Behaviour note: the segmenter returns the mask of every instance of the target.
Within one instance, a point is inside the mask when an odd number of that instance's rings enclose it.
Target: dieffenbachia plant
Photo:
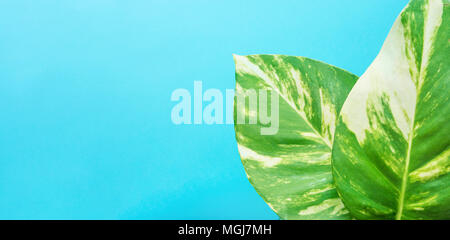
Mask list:
[[[261,135],[260,130],[265,124],[238,124],[235,117],[235,129],[239,152],[249,179],[256,190],[276,213],[283,219],[450,219],[450,126],[450,107],[448,103],[450,90],[449,52],[449,0],[412,0],[395,23],[378,57],[356,84],[357,77],[341,69],[307,58],[276,55],[235,56],[236,68],[236,98],[246,96],[248,90],[255,89],[271,90],[279,95],[279,131],[274,135]],[[235,104],[235,116],[240,113],[251,118],[255,113],[248,106]]]
[[[333,183],[331,168],[331,150],[335,126],[339,111],[358,77],[343,70],[314,60],[298,57],[274,55],[235,56],[236,68],[236,97],[245,96],[248,90],[266,90],[279,95],[279,131],[274,135],[261,135],[260,130],[264,125],[260,123],[254,124],[235,124],[236,137],[241,158],[249,179],[257,191],[275,212],[283,219],[349,219],[350,215],[339,198]],[[239,107],[235,101],[235,122],[238,114],[242,114],[249,118],[253,113],[248,104]]]
[[[346,206],[353,216],[360,219],[450,219],[450,106],[449,102],[450,86],[450,11],[449,0],[412,0],[396,21],[379,55],[366,72],[358,81],[348,97],[342,109],[336,132],[333,150],[333,172],[338,190]]]

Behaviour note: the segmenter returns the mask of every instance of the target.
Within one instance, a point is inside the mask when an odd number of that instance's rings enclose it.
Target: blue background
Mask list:
[[[231,0],[221,1],[180,0],[176,1],[50,0],[0,0],[0,219],[278,219],[248,183],[238,154],[232,125],[174,125],[169,117],[175,103],[170,101],[172,90],[179,88],[193,89],[194,80],[203,81],[203,88],[233,89],[235,81],[232,54],[284,54],[310,57],[341,67],[359,75],[363,73],[377,54],[395,18],[407,2],[390,0],[252,1]]]

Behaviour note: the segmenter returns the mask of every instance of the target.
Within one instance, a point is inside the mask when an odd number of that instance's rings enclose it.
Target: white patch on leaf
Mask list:
[[[302,216],[309,215],[317,214],[331,208],[333,208],[331,215],[337,215],[346,214],[347,212],[342,202],[339,198],[336,198],[332,199],[328,199],[324,201],[318,205],[311,206],[299,212],[298,215]]]
[[[390,100],[389,104],[395,121],[395,124],[402,133],[404,138],[407,139],[411,130],[411,121],[413,118],[416,102],[416,88],[410,73],[409,63],[404,50],[405,48],[404,30],[401,21],[397,20],[384,44],[380,53],[372,64],[355,85],[343,107],[342,112],[342,117],[348,128],[354,132],[359,142],[363,143],[365,139],[365,131],[371,129],[367,109],[370,95],[372,104],[378,104],[375,109],[383,109],[381,97],[386,94]],[[361,111],[361,109],[366,109],[366,111]]]
[[[329,98],[323,92],[322,88],[320,88],[319,91],[321,103],[322,121],[322,134],[326,136],[329,145],[332,146],[331,142],[332,142],[335,130],[336,120],[336,110],[334,105]]]
[[[433,38],[437,30],[441,25],[442,21],[443,9],[443,5],[442,1],[429,1],[427,14],[425,19],[424,32],[424,36],[423,55],[422,60],[421,73],[418,84],[419,90],[422,85],[424,80],[426,68],[428,66],[428,62],[431,55],[431,51],[433,47]]]
[[[426,164],[420,168],[414,171],[409,174],[410,180],[412,182],[419,182],[417,181],[424,182],[433,179],[450,172],[450,149],[448,149],[442,153],[431,161]]]
[[[239,153],[243,159],[247,159],[257,161],[263,163],[264,167],[273,167],[279,164],[282,160],[282,159],[283,158],[266,156],[258,153],[242,145],[238,144]]]

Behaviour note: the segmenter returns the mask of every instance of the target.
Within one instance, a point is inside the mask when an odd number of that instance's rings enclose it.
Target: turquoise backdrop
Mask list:
[[[408,0],[323,0],[319,1],[303,0],[228,0],[224,1],[190,0],[155,1],[141,0],[120,1],[108,0],[0,0],[0,219],[278,219],[249,184],[239,158],[232,125],[174,125],[171,120],[171,110],[175,103],[170,101],[171,92],[178,88],[193,89],[193,81],[203,81],[203,88],[233,89],[235,81],[232,54],[282,54],[311,57],[337,66],[361,75],[376,56],[395,18],[406,4]]]

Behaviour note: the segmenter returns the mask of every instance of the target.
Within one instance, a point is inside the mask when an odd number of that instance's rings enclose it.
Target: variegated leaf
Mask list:
[[[350,215],[339,198],[333,183],[331,168],[331,149],[336,121],[341,107],[358,77],[338,68],[308,58],[277,55],[235,56],[236,68],[236,91],[237,99],[242,96],[246,96],[249,90],[267,90],[279,95],[279,131],[274,135],[261,135],[261,129],[266,124],[239,124],[237,120],[239,113],[248,118],[256,116],[260,112],[249,109],[251,105],[239,106],[235,102],[235,131],[241,158],[250,182],[272,209],[283,219],[350,219]],[[271,97],[267,97],[267,104],[269,110],[272,106]]]
[[[413,0],[403,11],[395,23],[380,53],[365,74],[360,78],[343,106],[337,127],[333,149],[333,172],[339,193],[349,211],[356,217],[362,219],[450,219],[450,123],[450,106],[449,102],[450,86],[450,53],[449,44],[450,11],[449,0]]]

